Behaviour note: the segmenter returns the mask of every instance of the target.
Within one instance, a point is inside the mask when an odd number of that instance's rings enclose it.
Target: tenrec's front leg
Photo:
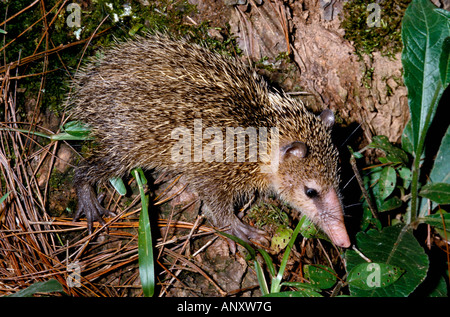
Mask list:
[[[250,243],[252,241],[264,245],[268,244],[267,233],[264,231],[256,228],[244,223],[235,215],[232,201],[227,201],[226,196],[216,195],[211,193],[208,195],[203,195],[199,193],[201,198],[203,201],[203,211],[208,219],[218,228],[227,228],[228,233],[239,238],[244,241]],[[230,248],[233,253],[235,253],[236,247],[233,241],[228,240],[230,243]],[[222,197],[219,199],[215,197]]]

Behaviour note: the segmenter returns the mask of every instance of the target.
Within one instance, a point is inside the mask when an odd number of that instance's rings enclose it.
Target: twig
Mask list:
[[[0,23],[0,27],[4,24],[15,18],[17,16],[21,14],[32,7],[40,1],[41,0],[36,0],[27,7],[21,10],[9,18],[4,21]]]
[[[356,160],[352,152],[350,159],[350,163],[361,190],[368,204],[368,206],[372,214],[375,219],[379,219],[377,214],[376,209],[373,204],[368,193],[367,192],[364,186],[364,184],[358,169],[356,165]]]
[[[209,281],[218,291],[221,295],[222,296],[226,296],[227,294],[226,292],[222,290],[220,286],[213,280],[198,266],[181,255],[168,249],[167,248],[165,252],[172,256],[176,258],[188,266],[192,268],[197,272],[199,273]]]

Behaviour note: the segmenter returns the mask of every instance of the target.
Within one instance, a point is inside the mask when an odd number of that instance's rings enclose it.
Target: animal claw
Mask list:
[[[103,197],[100,195],[97,197],[91,185],[87,184],[83,184],[76,187],[77,194],[78,198],[78,206],[73,218],[75,221],[79,220],[81,216],[85,216],[87,220],[89,234],[92,234],[93,230],[93,222],[98,221],[102,225],[107,224],[103,218],[105,216],[115,216],[115,214],[100,205],[100,203]]]
[[[237,218],[233,222],[230,230],[230,234],[237,237],[242,240],[250,244],[253,242],[263,245],[268,245],[267,233],[252,226],[242,222]],[[229,242],[231,254],[235,254],[236,250],[236,243],[230,239],[227,239]]]

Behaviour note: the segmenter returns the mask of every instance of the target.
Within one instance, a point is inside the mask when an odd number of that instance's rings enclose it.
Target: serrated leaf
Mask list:
[[[394,168],[390,166],[385,166],[381,172],[381,173],[379,181],[379,193],[381,197],[382,200],[384,200],[394,191],[396,184],[397,176]]]
[[[424,185],[419,193],[420,196],[427,198],[439,204],[450,204],[450,184],[446,183],[432,183]]]
[[[429,260],[423,248],[418,242],[413,234],[413,229],[407,226],[396,225],[384,228],[380,231],[372,229],[365,233],[360,231],[356,236],[356,248],[367,258],[376,263],[382,263],[402,268],[406,271],[395,283],[382,288],[374,288],[370,290],[364,290],[350,285],[349,289],[352,296],[371,297],[390,297],[407,296],[413,292],[424,280],[427,275]],[[362,258],[355,250],[347,250],[345,255],[346,261],[346,268],[348,272],[352,271],[355,267],[363,263],[367,263],[366,259]]]
[[[375,263],[363,263],[358,265],[351,270],[348,275],[347,279],[348,283],[354,287],[364,290],[372,290],[375,288],[386,287],[396,282],[405,271],[405,270],[396,266],[391,265],[383,263]]]
[[[322,289],[327,289],[332,287],[336,282],[336,274],[332,268],[321,265],[305,265],[304,268],[305,277],[309,280],[312,286]]]

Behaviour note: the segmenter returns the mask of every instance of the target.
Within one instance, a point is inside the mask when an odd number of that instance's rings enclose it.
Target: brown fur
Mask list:
[[[194,190],[198,192],[204,204],[204,211],[217,227],[231,225],[232,232],[242,238],[258,238],[260,233],[241,223],[233,213],[235,206],[256,192],[264,193],[273,192],[298,209],[303,209],[315,222],[324,227],[320,213],[309,209],[319,206],[304,194],[308,184],[314,184],[319,195],[334,190],[338,196],[338,154],[331,141],[330,128],[321,118],[307,111],[302,103],[268,87],[265,81],[251,69],[238,60],[213,53],[203,47],[160,35],[151,35],[122,43],[92,61],[75,77],[73,94],[69,100],[72,118],[88,123],[98,145],[87,159],[76,169],[75,178],[80,204],[76,217],[83,213],[88,213],[89,205],[97,205],[91,192],[85,184],[92,186],[114,177],[126,175],[132,169],[138,167],[182,175],[185,182]],[[281,153],[279,166],[272,165],[272,173],[260,173],[261,165],[269,166],[272,162],[182,162],[174,162],[171,156],[171,150],[178,140],[171,139],[171,132],[178,127],[185,127],[193,131],[194,119],[201,119],[203,130],[209,127],[218,127],[224,131],[226,127],[275,127],[279,129],[281,150],[296,140],[306,145],[307,153],[303,158]],[[101,216],[105,211],[97,206]],[[91,220],[99,220],[98,216],[91,216]],[[271,158],[279,152],[272,150]],[[204,145],[211,140],[203,140]]]

